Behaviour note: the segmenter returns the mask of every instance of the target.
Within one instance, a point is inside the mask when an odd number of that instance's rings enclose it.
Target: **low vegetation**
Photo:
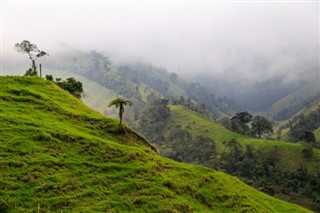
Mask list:
[[[118,122],[114,119],[107,118],[85,106],[82,102],[60,88],[52,82],[36,77],[0,77],[0,167],[1,171],[0,182],[0,212],[7,212],[168,212],[310,212],[304,208],[276,199],[247,186],[237,179],[223,173],[214,171],[208,168],[180,163],[164,158],[157,154],[155,147],[125,125],[126,134],[117,132]]]
[[[249,184],[267,193],[290,201],[295,202],[317,211],[320,210],[319,202],[320,196],[319,191],[320,175],[319,171],[320,151],[304,144],[297,144],[281,142],[273,140],[261,139],[239,134],[228,130],[206,116],[199,114],[179,105],[169,106],[158,104],[145,113],[143,125],[148,125],[158,133],[156,139],[153,131],[151,141],[158,145],[161,154],[178,161],[204,165],[216,169],[227,172],[240,178]],[[142,133],[149,138],[149,128]],[[168,116],[155,116],[161,114],[165,111]]]

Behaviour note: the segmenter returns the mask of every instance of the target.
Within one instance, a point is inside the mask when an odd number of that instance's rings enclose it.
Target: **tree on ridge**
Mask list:
[[[31,43],[30,41],[24,40],[20,43],[16,43],[14,46],[15,49],[19,52],[23,53],[27,53],[32,63],[31,71],[30,69],[28,70],[27,71],[26,75],[37,75],[37,70],[35,62],[36,60],[43,56],[49,55],[49,54],[43,51],[40,51],[36,45]]]
[[[119,118],[120,120],[119,125],[119,129],[123,128],[122,127],[122,121],[124,110],[124,106],[129,105],[127,106],[132,106],[133,104],[132,102],[123,98],[118,97],[118,98],[115,99],[111,101],[108,105],[108,107],[115,106],[117,108],[119,108]]]

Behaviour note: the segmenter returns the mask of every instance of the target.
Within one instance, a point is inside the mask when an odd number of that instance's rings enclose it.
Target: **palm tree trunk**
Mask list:
[[[122,118],[124,109],[123,111],[123,106],[124,105],[120,104],[119,111],[119,117],[120,121],[119,126],[121,129],[122,125]]]

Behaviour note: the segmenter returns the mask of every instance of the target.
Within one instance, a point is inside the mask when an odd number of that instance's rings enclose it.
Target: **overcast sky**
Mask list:
[[[295,78],[310,70],[319,69],[319,1],[300,2],[284,1],[280,2],[236,1],[223,2],[203,1],[78,1],[27,1],[1,0],[1,39],[2,62],[4,66],[9,60],[9,56],[13,56],[19,59],[27,57],[16,52],[13,48],[14,44],[23,40],[28,40],[36,44],[40,49],[48,52],[52,56],[69,47],[86,51],[94,49],[98,51],[103,51],[110,56],[112,60],[118,62],[139,59],[167,68],[171,72],[177,72],[183,75],[193,75],[201,73],[234,76],[245,79],[269,78],[277,74],[283,75],[289,73],[290,78]]]

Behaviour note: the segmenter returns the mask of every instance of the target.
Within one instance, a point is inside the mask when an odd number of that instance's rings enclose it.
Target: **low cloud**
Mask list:
[[[254,82],[264,79],[271,79],[276,76],[280,76],[290,82],[303,77],[308,73],[319,71],[319,3],[315,2],[233,2],[187,2],[134,1],[130,2],[96,1],[92,2],[88,1],[47,2],[31,1],[26,2],[6,1],[2,3],[2,57],[4,67],[9,70],[14,58],[18,60],[25,60],[23,56],[13,50],[14,43],[27,39],[52,55],[56,55],[67,49],[76,49],[87,51],[94,49],[108,55],[116,62],[125,62],[139,59],[166,68],[171,72],[176,72],[184,76],[209,75],[220,79],[227,78],[229,82],[235,81]]]

